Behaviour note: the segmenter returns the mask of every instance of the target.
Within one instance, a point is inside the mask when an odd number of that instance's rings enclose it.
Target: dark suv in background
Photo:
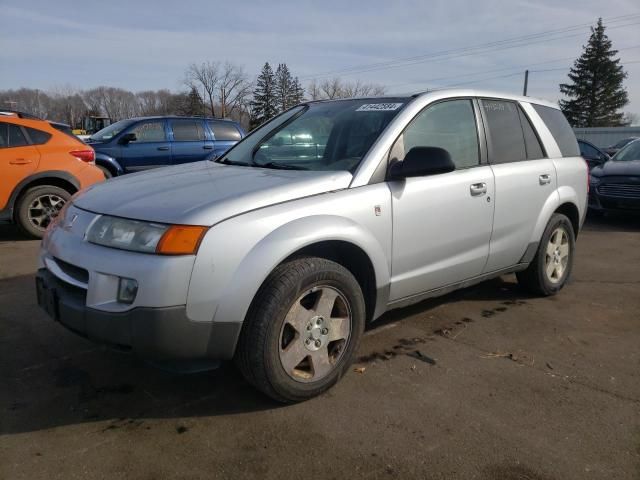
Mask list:
[[[154,168],[217,158],[245,136],[244,132],[238,123],[230,120],[195,117],[172,117],[142,117],[119,121],[95,133],[85,142],[93,147],[96,153],[95,164],[103,170],[107,178],[133,172]]]

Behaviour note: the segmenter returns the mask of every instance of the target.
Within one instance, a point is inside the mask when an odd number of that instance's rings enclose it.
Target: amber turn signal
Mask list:
[[[184,255],[195,254],[199,247],[201,241],[208,228],[203,226],[173,225],[163,235],[156,248],[156,253],[167,255]]]

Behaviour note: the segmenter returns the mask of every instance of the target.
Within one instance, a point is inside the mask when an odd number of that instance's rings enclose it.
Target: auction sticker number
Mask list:
[[[393,111],[399,108],[404,104],[400,103],[377,103],[375,104],[364,104],[359,107],[356,111],[364,111],[362,112],[371,111]]]

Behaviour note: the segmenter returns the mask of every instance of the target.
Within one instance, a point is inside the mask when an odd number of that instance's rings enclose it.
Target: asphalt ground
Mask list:
[[[571,479],[640,479],[640,217],[615,216],[589,219],[577,241],[577,256],[571,282],[556,297],[536,298],[521,293],[512,275],[387,314],[367,331],[351,372],[329,393],[302,404],[283,407],[269,400],[246,384],[231,364],[210,372],[179,376],[153,367],[132,356],[95,345],[54,324],[36,305],[34,287],[35,258],[39,243],[25,240],[12,227],[0,227],[0,479],[201,478],[277,479],[302,478],[566,480]]]

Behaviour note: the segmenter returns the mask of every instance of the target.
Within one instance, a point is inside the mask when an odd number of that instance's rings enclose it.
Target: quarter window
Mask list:
[[[136,133],[136,143],[162,142],[166,140],[166,136],[163,121],[154,121],[150,122],[145,122],[138,124],[129,131],[129,133]]]
[[[239,131],[236,126],[230,123],[223,122],[209,121],[208,123],[214,134],[215,140],[220,141],[238,141],[241,139],[241,135]]]
[[[39,130],[34,128],[24,127],[26,129],[29,136],[31,140],[34,145],[40,145],[44,144],[48,142],[52,135],[50,133]]]
[[[545,123],[555,140],[563,157],[571,157],[580,155],[579,149],[575,135],[571,127],[562,112],[558,109],[536,104],[531,104]]]
[[[201,121],[193,120],[172,120],[171,123],[173,131],[173,137],[174,141],[203,141],[205,138],[204,130]]]
[[[481,103],[488,126],[491,149],[490,159],[491,163],[496,164],[521,161],[527,159],[527,156],[523,131],[521,124],[518,106],[513,102],[497,100],[488,100],[484,99]]]
[[[471,100],[450,100],[431,105],[421,112],[412,122],[398,139],[392,148],[390,158],[401,159],[414,147],[439,147],[448,151],[457,168],[465,168],[479,165],[479,146],[475,116]]]

